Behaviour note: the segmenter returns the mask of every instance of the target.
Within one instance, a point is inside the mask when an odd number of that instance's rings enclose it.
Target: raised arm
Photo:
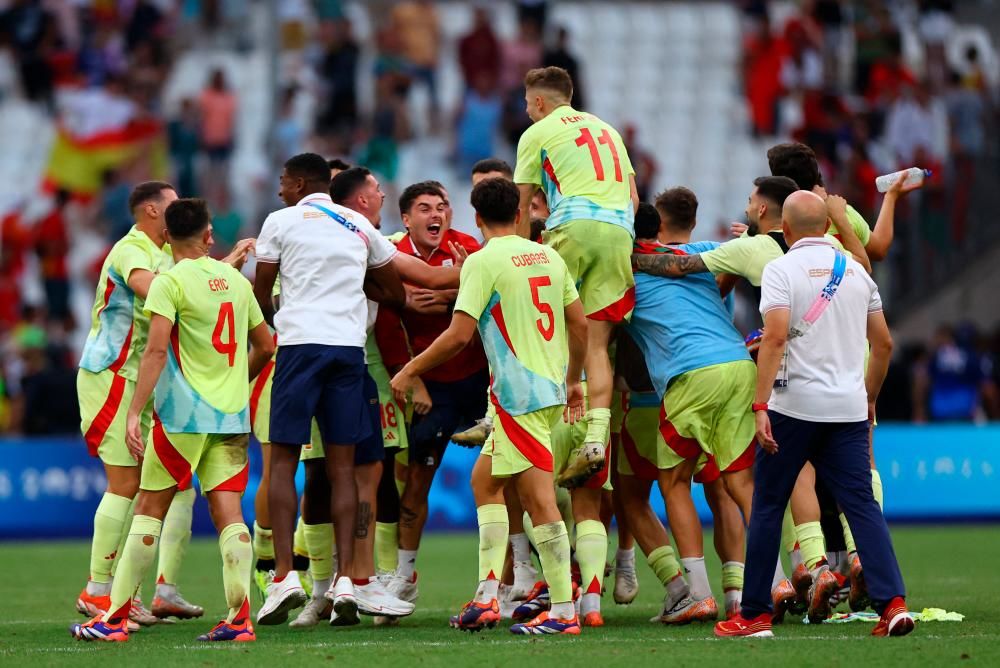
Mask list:
[[[923,182],[904,184],[905,179],[898,179],[885,194],[875,226],[871,234],[866,250],[872,260],[878,261],[884,259],[887,255],[894,238],[894,215],[896,205],[900,197],[923,186]]]
[[[412,389],[416,378],[454,357],[469,344],[476,332],[477,322],[473,317],[461,311],[455,311],[449,326],[430,346],[404,366],[391,380],[391,386],[395,397],[401,404],[407,400],[407,395]]]
[[[443,289],[458,288],[461,270],[459,266],[445,267],[433,267],[418,258],[402,253],[397,253],[392,260],[392,264],[403,282],[427,289]]]

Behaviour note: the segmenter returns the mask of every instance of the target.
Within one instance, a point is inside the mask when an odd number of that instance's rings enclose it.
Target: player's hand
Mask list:
[[[811,193],[812,192],[820,197],[826,201],[828,194],[824,186],[816,184],[812,189]]]
[[[460,244],[449,241],[448,244],[449,250],[455,260],[455,266],[461,267],[469,256],[469,252]]]
[[[770,454],[776,454],[779,447],[772,434],[769,416],[767,411],[761,410],[755,412],[756,434],[757,441],[764,450]]]
[[[419,415],[426,415],[432,409],[433,402],[428,390],[422,380],[416,376],[412,385],[412,393],[409,399],[413,405],[414,412]]]
[[[564,411],[564,421],[570,424],[574,424],[583,418],[585,412],[584,401],[584,394],[581,382],[577,381],[572,383],[567,383],[567,402]]]
[[[918,183],[908,182],[906,178],[900,177],[889,188],[885,194],[897,197],[918,189],[922,187],[926,179]]]
[[[145,445],[142,436],[140,420],[138,414],[128,413],[126,420],[126,444],[129,452],[136,460],[141,461],[143,457]]]
[[[238,270],[242,269],[250,252],[255,252],[255,238],[247,238],[239,241],[235,244],[230,254],[222,260],[231,265]]]
[[[736,238],[740,237],[748,230],[749,226],[745,223],[734,221],[730,223],[730,231],[732,236]]]

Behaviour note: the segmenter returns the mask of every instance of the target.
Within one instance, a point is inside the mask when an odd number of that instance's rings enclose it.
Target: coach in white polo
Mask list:
[[[798,474],[807,460],[814,465],[817,475],[834,495],[854,534],[872,604],[882,616],[874,635],[903,635],[914,628],[905,606],[905,589],[886,523],[873,495],[869,458],[869,436],[875,403],[887,370],[892,346],[877,287],[861,264],[836,249],[824,237],[828,227],[828,204],[812,192],[796,191],[785,200],[782,217],[783,232],[790,251],[767,265],[763,272],[760,310],[764,319],[764,334],[758,357],[758,380],[754,406],[760,447],[755,461],[754,496],[749,528],[741,617],[733,621],[750,629],[770,628],[772,578],[778,553],[783,515]],[[720,622],[719,635],[735,635],[733,625]],[[866,338],[872,348],[866,375],[865,367]],[[831,197],[829,207],[843,206],[843,199]]]
[[[267,321],[276,329],[278,343],[272,392],[269,502],[276,561],[275,577],[257,619],[260,624],[282,624],[289,611],[305,602],[305,593],[292,566],[292,536],[298,501],[294,481],[301,445],[310,441],[310,421],[316,417],[325,447],[327,472],[332,488],[331,515],[337,527],[354,526],[358,494],[353,471],[355,444],[369,436],[372,428],[364,393],[367,302],[363,288],[366,277],[391,294],[404,290],[392,261],[397,251],[361,214],[333,203],[328,194],[330,170],[324,157],[307,152],[288,159],[280,178],[280,196],[287,206],[267,217],[256,244],[257,270],[254,291]],[[334,608],[339,617],[356,620],[357,608],[350,577],[338,577],[333,587]],[[339,574],[351,573],[353,554],[350,530],[343,541],[338,541]],[[276,313],[271,297],[275,279],[281,277],[280,311]]]

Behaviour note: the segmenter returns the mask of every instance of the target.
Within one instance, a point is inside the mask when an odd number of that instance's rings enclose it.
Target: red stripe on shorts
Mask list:
[[[621,322],[633,311],[635,304],[635,290],[634,286],[628,289],[623,297],[616,302],[596,312],[586,316],[588,319],[600,321]]]
[[[694,482],[704,484],[709,484],[714,482],[720,478],[721,474],[714,456],[708,455],[707,461],[700,471],[695,474],[693,478]]]
[[[112,382],[107,399],[93,420],[84,437],[90,456],[98,457],[98,449],[119,409],[123,398],[126,381],[124,377],[115,374]]]
[[[640,455],[634,440],[626,427],[627,412],[622,425],[621,434],[621,444],[634,477],[644,480],[649,480],[654,481],[658,479],[658,470],[653,463]]]
[[[190,464],[176,449],[167,436],[157,415],[153,414],[153,436],[152,440],[154,449],[161,463],[182,490],[190,486],[192,475]]]
[[[751,467],[754,463],[756,451],[756,440],[752,440],[742,454],[725,469],[726,472],[736,472],[744,470]]]
[[[667,419],[665,411],[661,404],[659,430],[667,445],[678,455],[685,459],[690,459],[697,458],[703,452],[696,439],[685,437],[679,434],[673,424]]]
[[[246,489],[248,483],[249,469],[249,461],[240,472],[208,491],[227,491],[243,493]]]
[[[505,434],[520,453],[525,456],[532,465],[542,471],[553,472],[553,462],[552,453],[539,442],[510,415],[502,409],[495,395],[491,393],[491,399],[494,405],[496,413]]]
[[[259,403],[265,386],[274,368],[274,361],[270,359],[255,380],[253,388],[250,397],[249,405],[251,426],[255,421]]]

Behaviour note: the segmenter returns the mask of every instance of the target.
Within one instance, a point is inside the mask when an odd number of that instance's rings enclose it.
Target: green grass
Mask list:
[[[334,629],[325,625],[305,630],[259,626],[256,644],[212,647],[193,641],[223,614],[221,571],[215,540],[198,540],[191,544],[181,585],[186,597],[207,607],[207,619],[145,629],[124,645],[87,644],[71,640],[66,627],[80,618],[73,605],[86,573],[89,545],[83,542],[0,543],[0,563],[6,568],[1,589],[6,613],[0,617],[0,665],[147,666],[289,666],[350,665],[407,668],[430,666],[498,666],[518,668],[529,664],[596,667],[626,666],[819,666],[1000,664],[1000,614],[994,606],[1000,587],[993,560],[1000,551],[1000,531],[994,526],[896,527],[892,533],[907,583],[911,608],[938,607],[965,613],[964,623],[919,623],[914,634],[902,639],[870,639],[871,624],[807,626],[794,621],[777,628],[774,640],[716,640],[709,625],[668,628],[646,621],[658,611],[662,592],[649,570],[640,564],[641,592],[633,606],[615,607],[609,594],[604,598],[606,627],[586,630],[580,638],[531,638],[510,636],[503,627],[472,636],[448,628],[447,619],[472,593],[475,575],[476,543],[473,535],[431,535],[424,541],[419,562],[421,589],[417,612],[396,628],[374,628],[366,620],[361,627]],[[718,583],[719,561],[708,555],[712,583]]]

